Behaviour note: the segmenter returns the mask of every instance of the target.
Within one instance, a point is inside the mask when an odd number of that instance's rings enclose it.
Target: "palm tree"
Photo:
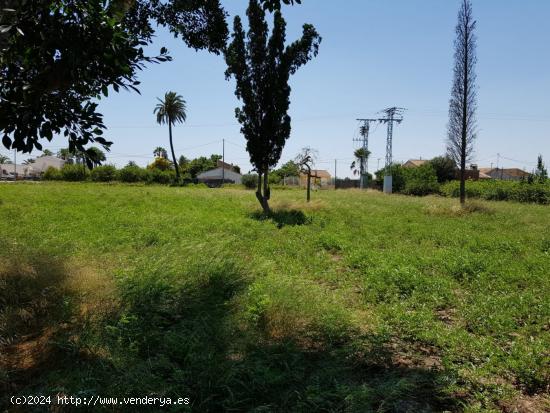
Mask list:
[[[370,156],[371,152],[364,148],[360,148],[354,151],[354,155],[355,159],[352,163],[350,167],[354,174],[355,175],[360,174],[360,186],[362,189],[366,187],[366,177],[367,175],[366,166],[369,155]]]
[[[0,164],[6,164],[11,163],[11,161],[9,157],[2,154],[0,154]]]
[[[103,163],[102,162],[106,161],[106,156],[104,152],[98,148],[96,147],[90,147],[87,151],[87,155],[92,164],[93,167],[99,166]],[[82,155],[84,156],[84,152]]]
[[[157,147],[153,152],[154,156],[158,158],[163,158],[167,159],[168,156],[167,153],[166,149],[162,147]]]
[[[35,159],[31,158],[26,159],[23,163],[23,165],[29,165],[33,163],[35,163]]]
[[[155,107],[154,112],[157,117],[157,122],[161,125],[167,123],[169,127],[169,138],[173,161],[176,171],[176,176],[179,181],[180,175],[179,168],[175,154],[173,145],[172,132],[172,125],[178,122],[185,122],[186,118],[186,102],[182,97],[174,92],[166,92],[164,100],[158,99],[160,103]]]

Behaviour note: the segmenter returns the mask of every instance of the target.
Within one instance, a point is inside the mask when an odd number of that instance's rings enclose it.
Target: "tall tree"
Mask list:
[[[236,109],[236,117],[242,126],[241,131],[247,141],[247,150],[250,156],[250,161],[258,174],[258,180],[256,196],[265,213],[270,213],[269,201],[270,195],[268,176],[270,168],[276,166],[291,130],[291,119],[287,112],[290,104],[290,94],[289,77],[310,60],[317,55],[321,38],[313,26],[308,24],[304,24],[302,38],[285,47],[286,33],[286,23],[280,11],[276,9],[273,14],[273,27],[270,37],[265,11],[257,0],[250,0],[247,12],[249,23],[248,33],[245,35],[240,16],[235,16],[232,39],[226,50],[227,78],[234,77],[236,81],[236,95],[243,103],[242,107]]]
[[[154,151],[153,152],[154,156],[158,158],[163,158],[167,159],[168,158],[168,154],[166,149],[162,147],[156,147]]]
[[[361,189],[367,189],[367,174],[366,167],[367,161],[371,153],[364,148],[360,148],[354,151],[354,155],[355,159],[350,166],[350,169],[353,171],[354,175],[360,175],[360,185]]]
[[[147,56],[145,46],[152,44],[157,24],[168,28],[176,37],[180,37],[189,47],[217,52],[225,48],[228,33],[224,10],[218,0],[45,0],[38,1],[18,0],[5,0],[0,3],[0,137],[5,147],[28,153],[35,149],[41,150],[41,140],[51,141],[55,135],[63,135],[68,141],[69,149],[83,151],[92,141],[107,147],[111,144],[103,136],[104,125],[102,116],[97,110],[97,99],[108,94],[109,90],[130,89],[138,91],[137,73],[148,63],[157,63],[171,59],[163,46],[157,56]]]
[[[475,69],[477,62],[476,48],[477,40],[475,33],[476,23],[474,19],[471,0],[463,0],[459,11],[456,29],[455,49],[454,78],[450,100],[447,149],[448,154],[455,162],[460,170],[460,203],[465,204],[465,192],[466,164],[473,152],[473,144],[476,138],[476,120],[477,98],[476,76]]]
[[[173,163],[176,170],[176,177],[179,181],[180,177],[180,173],[173,145],[172,126],[176,123],[183,123],[186,119],[186,102],[182,97],[174,92],[167,92],[165,95],[164,100],[158,99],[159,101],[153,112],[157,115],[157,122],[160,124],[168,124],[169,132],[169,139]]]
[[[9,157],[5,155],[1,154],[0,155],[0,164],[7,164],[11,163],[11,161]]]
[[[539,183],[545,183],[548,178],[548,172],[543,161],[543,159],[542,155],[539,155],[537,161],[537,167],[535,171],[535,175]]]
[[[86,160],[90,169],[91,169],[102,164],[102,163],[106,161],[106,156],[104,152],[100,149],[96,147],[91,147],[86,150],[85,154],[81,152],[84,163]]]

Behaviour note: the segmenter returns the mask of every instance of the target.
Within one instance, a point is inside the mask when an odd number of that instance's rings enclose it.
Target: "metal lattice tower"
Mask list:
[[[387,123],[388,127],[387,135],[386,154],[386,162],[385,167],[387,168],[391,166],[392,162],[393,130],[393,127],[395,122],[399,124],[403,121],[403,113],[405,110],[404,108],[392,107],[386,109],[382,111],[387,117],[380,119],[380,122]]]
[[[361,142],[363,149],[368,152],[370,128],[370,124],[375,122],[379,122],[379,119],[358,119],[356,120],[363,123],[360,128],[360,132],[361,138],[354,138],[354,141]],[[363,179],[365,178],[362,176],[368,174],[368,156],[365,161],[364,170],[361,170],[362,174],[360,181],[360,185],[362,189],[364,185]]]
[[[407,109],[395,107],[391,107],[386,109],[381,112],[387,116],[378,120],[382,123],[387,123],[388,127],[387,133],[386,154],[386,161],[385,165],[386,171],[386,175],[384,181],[384,192],[388,193],[392,193],[392,178],[389,174],[390,168],[393,161],[392,157],[393,143],[393,131],[394,123],[400,124],[403,120],[403,112]]]

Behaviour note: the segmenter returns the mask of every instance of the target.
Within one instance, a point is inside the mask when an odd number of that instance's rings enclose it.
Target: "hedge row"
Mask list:
[[[167,184],[175,182],[175,171],[163,171],[156,169],[146,169],[135,166],[129,166],[119,169],[111,165],[98,166],[90,171],[84,165],[70,164],[65,164],[62,169],[49,168],[44,172],[43,180],[55,180],[76,182],[81,181],[107,182],[118,181],[128,183],[138,183],[136,182]]]
[[[466,181],[466,196],[469,198],[476,198],[488,200],[504,201],[506,200],[527,203],[550,204],[550,181],[543,183],[531,183],[510,181],[489,180],[485,181]],[[441,194],[448,197],[459,197],[460,186],[458,181],[452,181],[441,186],[440,191]]]

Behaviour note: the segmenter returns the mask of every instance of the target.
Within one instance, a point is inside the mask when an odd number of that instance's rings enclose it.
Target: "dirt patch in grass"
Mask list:
[[[509,413],[544,413],[550,411],[550,397],[541,395],[531,397],[523,395],[516,398],[509,402],[504,402],[500,403],[500,407],[504,412]]]

